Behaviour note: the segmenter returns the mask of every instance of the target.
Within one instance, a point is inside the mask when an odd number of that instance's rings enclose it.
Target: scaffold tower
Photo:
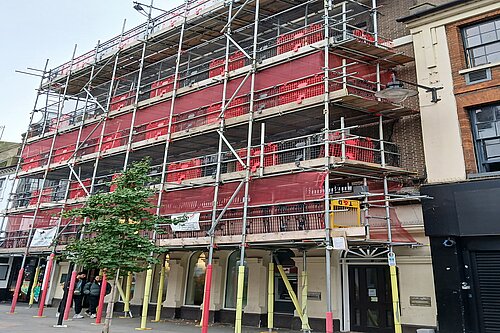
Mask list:
[[[270,252],[270,277],[276,269],[287,280],[276,253],[283,249],[295,249],[303,254],[302,305],[293,291],[289,290],[304,331],[310,331],[307,314],[307,251],[320,248],[325,253],[326,295],[326,332],[333,332],[330,256],[333,250],[361,254],[374,247],[387,256],[393,278],[394,246],[417,244],[401,226],[393,211],[393,203],[420,200],[421,196],[396,194],[397,190],[414,174],[402,167],[397,143],[389,141],[394,121],[417,111],[374,97],[391,79],[394,69],[412,61],[411,57],[397,51],[390,40],[378,33],[378,1],[284,0],[186,0],[183,5],[153,18],[150,10],[146,23],[130,30],[123,29],[120,35],[79,56],[76,45],[70,61],[53,69],[44,69],[29,127],[25,133],[9,206],[2,223],[7,226],[0,251],[44,256],[50,249],[30,246],[35,230],[56,227],[59,232],[55,249],[59,251],[75,237],[83,222],[62,218],[62,212],[82,205],[90,194],[114,191],[112,181],[132,163],[147,157],[151,158],[150,186],[157,189],[156,214],[168,216],[189,213],[195,216],[195,227],[178,229],[165,224],[163,234],[154,235],[155,241],[171,250],[207,252],[207,269],[201,320],[202,332],[208,332],[213,258],[218,249],[239,250],[235,333],[241,332],[247,250],[254,248]],[[268,306],[268,329],[273,330],[272,294]],[[394,324],[399,322],[399,306],[397,296],[394,300]]]

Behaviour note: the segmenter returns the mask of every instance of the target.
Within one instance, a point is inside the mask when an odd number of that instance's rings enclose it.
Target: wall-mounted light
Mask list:
[[[424,89],[431,94],[431,102],[436,103],[441,100],[438,98],[437,91],[443,89],[443,87],[430,87],[406,81],[400,79],[396,79],[395,75],[393,73],[392,81],[387,84],[386,88],[382,90],[375,93],[375,97],[379,98],[386,99],[394,103],[400,103],[407,99],[408,97],[412,97],[418,95],[418,91],[413,89],[409,89],[404,87],[403,83]]]

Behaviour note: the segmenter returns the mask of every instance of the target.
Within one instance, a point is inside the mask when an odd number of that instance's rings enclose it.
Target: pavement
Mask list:
[[[23,303],[18,303],[15,314],[7,314],[10,310],[10,303],[0,304],[0,333],[23,333],[27,332],[46,333],[77,333],[75,332],[101,333],[103,325],[94,325],[95,319],[91,319],[87,317],[80,319],[76,319],[63,322],[68,327],[62,328],[56,328],[52,326],[57,324],[56,312],[56,308],[46,308],[44,311],[44,318],[35,318],[32,316],[37,315],[38,308],[34,307],[30,309]],[[152,323],[149,317],[147,326],[154,332],[183,333],[201,333],[201,328],[196,326],[196,322],[181,320],[167,320],[157,323]],[[135,328],[140,327],[140,317],[123,319],[119,318],[113,318],[110,333],[123,333],[138,332]],[[215,324],[209,327],[209,333],[234,333],[234,326]],[[242,333],[254,333],[267,332],[267,328],[243,327]],[[278,333],[294,333],[297,331],[283,330],[273,330]],[[71,311],[70,318],[74,315]]]

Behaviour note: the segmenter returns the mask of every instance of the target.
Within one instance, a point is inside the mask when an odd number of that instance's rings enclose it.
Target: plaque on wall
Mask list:
[[[431,307],[431,297],[425,296],[410,296],[410,306],[429,307]]]
[[[321,292],[310,292],[310,290],[307,294],[307,298],[308,300],[321,301]]]

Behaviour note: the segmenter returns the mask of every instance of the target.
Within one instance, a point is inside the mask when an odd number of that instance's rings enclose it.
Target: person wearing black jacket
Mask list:
[[[85,313],[92,318],[96,318],[97,308],[99,301],[100,294],[101,290],[102,276],[96,276],[94,282],[87,282],[84,287],[83,292],[88,298],[89,304],[89,308]],[[108,282],[106,285],[106,295],[111,292],[111,287]]]
[[[84,295],[83,291],[86,284],[86,274],[83,272],[78,272],[76,276],[75,286],[73,293],[73,298],[75,314],[73,317],[75,319],[80,319],[84,317],[80,314],[82,309],[82,304]],[[59,316],[64,310],[62,307],[63,302],[60,302],[56,316]],[[64,289],[68,289],[69,285],[64,284]]]

